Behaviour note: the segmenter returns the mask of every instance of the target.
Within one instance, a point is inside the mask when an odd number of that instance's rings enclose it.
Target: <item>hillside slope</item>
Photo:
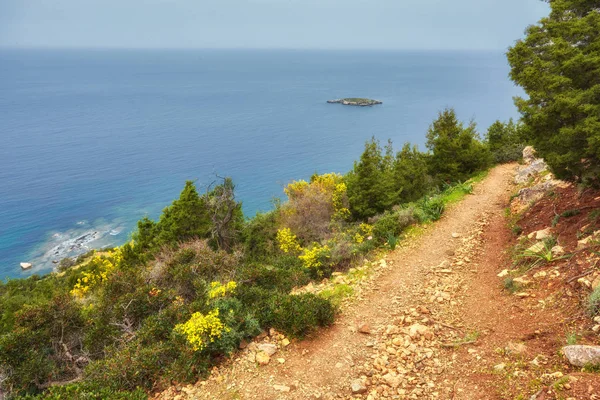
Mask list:
[[[320,334],[316,339],[293,344],[284,349],[280,348],[269,365],[259,366],[252,361],[253,345],[241,352],[233,361],[214,371],[209,379],[194,386],[171,388],[156,398],[230,398],[267,399],[348,398],[358,395],[365,398],[395,397],[405,395],[409,398],[493,398],[496,391],[481,372],[493,366],[493,359],[483,359],[496,343],[514,341],[534,327],[527,313],[515,314],[513,319],[503,317],[509,312],[515,299],[502,295],[496,274],[505,261],[505,250],[511,238],[503,215],[513,189],[514,165],[503,165],[493,169],[485,180],[477,186],[473,194],[455,206],[437,223],[387,257],[381,274],[363,293],[359,301],[347,308],[334,327]]]

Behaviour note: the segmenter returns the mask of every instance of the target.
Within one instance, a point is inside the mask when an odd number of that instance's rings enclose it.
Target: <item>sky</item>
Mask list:
[[[505,49],[522,36],[525,28],[548,14],[549,6],[540,0],[0,0],[0,47],[87,47],[150,48],[265,48],[322,49],[488,50]]]

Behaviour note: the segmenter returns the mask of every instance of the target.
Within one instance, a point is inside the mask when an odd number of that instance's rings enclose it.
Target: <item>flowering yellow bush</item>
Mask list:
[[[182,324],[178,324],[174,327],[175,332],[179,333],[185,336],[188,343],[192,346],[193,350],[198,351],[203,349],[210,343],[221,337],[223,332],[230,332],[229,328],[225,326],[219,318],[219,310],[216,309],[204,315],[199,312],[193,313],[190,319],[186,322]]]
[[[353,237],[355,243],[359,244],[363,243],[365,239],[371,240],[370,239],[372,238],[373,230],[373,226],[365,223],[361,223],[358,230]]]
[[[97,266],[97,272],[84,272],[82,277],[78,279],[72,290],[70,292],[73,296],[81,299],[94,287],[100,284],[106,280],[108,276],[117,266],[121,262],[123,257],[120,248],[115,249],[104,254],[95,256],[90,260],[89,264]]]
[[[219,282],[212,282],[211,287],[208,293],[209,298],[212,299],[219,297],[224,297],[226,294],[234,292],[237,287],[237,283],[231,280],[229,283],[223,284]]]
[[[289,228],[284,228],[277,231],[277,241],[281,250],[285,253],[295,253],[301,250],[301,246],[298,242],[297,238]]]
[[[350,214],[349,208],[345,207],[344,200],[346,197],[347,191],[347,187],[345,183],[341,182],[341,183],[336,184],[332,195],[332,201],[335,213],[334,214],[334,219],[345,219],[349,218]]]
[[[328,245],[323,246],[317,245],[319,244],[315,244],[310,248],[304,249],[302,254],[298,257],[302,260],[304,267],[309,268],[318,268],[323,266],[323,260],[330,257],[330,249]]]
[[[300,181],[294,181],[288,184],[284,189],[284,193],[290,198],[296,197],[302,195],[307,187],[309,186],[309,183],[303,180],[298,180]]]

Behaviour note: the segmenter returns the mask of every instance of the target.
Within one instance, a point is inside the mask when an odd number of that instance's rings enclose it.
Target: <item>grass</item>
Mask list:
[[[600,311],[600,287],[598,287],[588,296],[587,303],[587,310],[589,315],[592,316],[596,316]]]
[[[556,214],[553,219],[552,222],[552,226],[554,227],[557,225],[561,218],[569,218],[577,215],[580,214],[580,210],[576,209],[572,209],[564,211],[560,214]]]
[[[566,335],[566,343],[569,345],[576,345],[579,339],[579,335],[576,334],[578,333],[572,332],[568,332]]]
[[[505,291],[506,289],[510,294],[520,291],[521,287],[512,277],[509,277],[504,280],[503,284]]]
[[[572,257],[569,254],[560,256],[555,256],[552,251],[552,250],[557,243],[555,237],[549,237],[540,242],[535,242],[532,246],[531,242],[523,242],[517,245],[516,250],[516,258],[517,264],[525,264],[525,271],[559,260]],[[526,246],[530,246],[524,249],[522,248]],[[533,246],[537,247],[532,250]],[[541,244],[541,246],[537,246],[537,245]]]
[[[326,289],[320,292],[319,296],[325,299],[330,301],[335,307],[339,307],[345,299],[350,297],[354,294],[354,290],[351,285],[345,284],[338,284],[330,288]]]

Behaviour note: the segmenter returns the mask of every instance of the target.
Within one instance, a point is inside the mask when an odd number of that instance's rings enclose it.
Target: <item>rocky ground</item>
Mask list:
[[[251,343],[244,343],[239,353],[213,371],[209,378],[194,385],[176,386],[156,395],[156,399],[536,399],[600,399],[600,377],[568,363],[562,349],[570,335],[581,336],[577,344],[595,344],[599,329],[584,311],[581,303],[596,282],[594,241],[581,236],[575,240],[558,230],[573,231],[566,218],[552,227],[538,204],[545,202],[549,191],[566,191],[565,198],[572,202],[573,187],[552,179],[532,156],[515,176],[516,164],[496,167],[471,195],[449,210],[442,220],[430,226],[373,265],[364,266],[364,273],[334,278],[353,284],[357,290],[353,301],[346,305],[334,326],[305,341],[293,343],[275,331],[265,333]],[[529,269],[524,268],[515,252],[542,242],[535,237],[545,229],[547,234],[556,235],[563,252],[579,251],[574,258],[560,257]],[[520,190],[513,201],[514,215],[506,217],[512,194]],[[530,188],[545,184],[545,189],[532,197]],[[595,238],[593,228],[588,226],[589,236]],[[591,212],[596,206],[585,201]]]

